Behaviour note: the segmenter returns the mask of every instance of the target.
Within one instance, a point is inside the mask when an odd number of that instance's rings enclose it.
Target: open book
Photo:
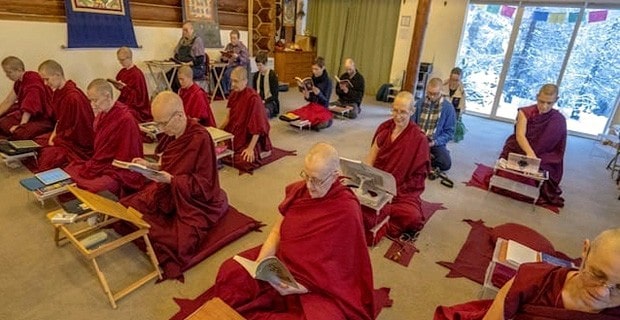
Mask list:
[[[260,261],[253,261],[237,255],[232,258],[239,263],[253,278],[269,282],[281,295],[298,294],[308,293],[308,289],[296,281],[290,272],[282,262],[277,257],[273,256],[266,257]]]
[[[341,79],[337,76],[335,76],[336,81],[341,85],[346,85],[350,88],[352,88],[354,87],[350,80],[348,79]]]
[[[295,77],[296,82],[297,81],[300,92],[301,91],[305,90],[304,89],[308,91],[312,91],[312,88],[315,86],[311,77],[307,77],[302,79],[298,77]]]
[[[126,86],[127,85],[122,82],[111,78],[108,78],[105,80],[112,84],[115,88],[119,89],[119,90]]]
[[[131,171],[137,172],[144,175],[148,176],[157,175],[161,174],[161,172],[156,170],[151,169],[143,165],[136,163],[128,162],[117,160],[113,160],[112,165],[120,168],[127,169]]]
[[[377,210],[381,209],[385,204],[391,201],[393,197],[397,194],[395,177],[392,174],[368,165],[358,160],[354,160],[340,157],[340,162],[342,174],[345,178],[342,183],[351,188],[362,205]]]
[[[232,57],[234,53],[233,51],[220,51],[222,59],[223,58],[229,59],[232,58]]]

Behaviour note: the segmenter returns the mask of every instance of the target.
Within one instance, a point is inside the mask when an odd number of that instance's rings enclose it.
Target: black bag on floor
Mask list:
[[[381,85],[376,95],[376,99],[377,101],[388,102],[389,89],[393,86],[392,84],[388,83]]]

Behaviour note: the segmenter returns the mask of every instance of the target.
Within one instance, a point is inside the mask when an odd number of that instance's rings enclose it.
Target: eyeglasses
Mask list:
[[[437,97],[441,95],[441,91],[433,92],[427,91],[426,94],[428,97]]]
[[[167,121],[163,122],[155,122],[158,127],[162,129],[167,127],[172,120],[173,120],[175,116],[180,115],[180,112],[174,112]]]
[[[592,272],[586,265],[589,255],[589,251],[588,251],[585,259],[582,265],[582,269],[580,270],[583,274],[586,281],[592,284],[596,284],[596,286],[602,286],[609,290],[610,295],[620,295],[620,284],[611,284],[607,283],[607,280],[605,276],[597,275]]]
[[[302,179],[317,187],[321,187],[322,186],[328,181],[332,174],[328,175],[326,178],[322,179],[323,180],[308,176],[308,174],[304,171],[302,170],[299,174]]]

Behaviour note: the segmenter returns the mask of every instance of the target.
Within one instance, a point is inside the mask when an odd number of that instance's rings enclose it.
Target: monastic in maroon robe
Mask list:
[[[91,157],[93,152],[94,134],[93,129],[94,115],[90,102],[86,96],[76,85],[73,81],[68,80],[63,87],[56,90],[52,93],[51,105],[56,123],[56,134],[52,145],[46,145],[39,151],[37,171],[43,171],[59,167],[65,167],[69,162],[79,160],[87,160]]]
[[[546,263],[528,263],[521,265],[506,296],[504,304],[504,318],[509,319],[528,319],[532,320],[571,319],[617,319],[620,315],[620,307],[605,309],[599,315],[564,309],[561,293],[568,273],[575,270],[567,268],[554,266]],[[436,310],[434,320],[440,320],[458,319],[465,320],[481,320],[491,306],[493,300],[480,300],[450,307],[439,306]]]
[[[349,189],[336,180],[324,198],[311,198],[305,183],[301,181],[290,185],[286,189],[286,197],[278,208],[284,217],[280,231],[280,240],[276,255],[290,270],[295,279],[309,290],[307,294],[282,296],[266,282],[254,279],[235,261],[229,258],[221,267],[217,276],[215,286],[215,294],[248,319],[266,319],[272,317],[291,319],[374,319],[373,282],[371,266],[362,228],[360,206],[358,200]],[[256,259],[259,250],[254,250],[243,255],[250,259]]]
[[[329,121],[333,118],[333,114],[325,107],[315,102],[310,102],[310,103],[302,107],[295,110],[291,111],[291,113],[296,114],[301,119],[310,121],[312,128],[320,124],[325,123]]]
[[[565,117],[558,111],[553,109],[546,113],[540,114],[536,105],[520,108],[527,119],[526,137],[530,145],[541,162],[540,168],[549,172],[549,180],[545,181],[541,187],[539,203],[553,205],[559,207],[563,207],[564,199],[560,196],[562,192],[559,185],[561,181],[563,173],[563,162],[566,144],[567,133],[567,129]],[[500,157],[506,159],[509,153],[525,154],[517,142],[515,133],[506,140],[506,142]]]
[[[391,120],[387,120],[378,127],[373,139],[373,144],[375,140],[379,149],[373,166],[390,173],[395,177],[397,188],[397,195],[393,198],[391,203],[386,204],[377,216],[376,211],[367,207],[363,207],[365,229],[369,230],[389,215],[388,234],[394,237],[398,237],[404,232],[412,232],[422,229],[425,223],[425,219],[422,212],[420,196],[425,188],[425,180],[430,168],[430,162],[429,147],[427,138],[416,124],[410,121],[407,126],[393,142],[391,136],[396,124]]]
[[[119,196],[136,190],[143,185],[143,175],[129,170],[116,167],[112,165],[113,159],[130,162],[134,158],[143,158],[143,146],[138,125],[126,106],[117,101],[108,112],[96,114],[93,127],[95,133],[94,144],[94,154],[88,161],[78,160],[71,162],[65,169],[79,187],[95,193],[100,191],[107,190]]]
[[[228,210],[227,194],[220,188],[214,144],[208,132],[199,124],[193,120],[188,119],[186,131],[179,137],[164,136],[157,148],[156,153],[164,152],[161,156],[161,170],[168,172],[173,176],[171,184],[151,182],[138,192],[121,200],[122,205],[134,208],[144,214],[143,218],[151,225],[149,236],[159,261],[167,277],[176,278],[192,258],[205,239],[210,228],[218,222]]]
[[[199,86],[195,82],[188,89],[180,88],[179,95],[182,99],[185,112],[187,117],[197,119],[200,124],[204,126],[216,127],[216,123],[212,111],[208,94]]]
[[[117,100],[118,101],[128,106],[129,110],[139,123],[152,121],[152,117],[150,107],[150,103],[149,94],[144,75],[138,67],[134,65],[130,69],[122,68],[117,74],[116,79],[126,84],[124,88],[120,90],[120,94]]]
[[[229,121],[224,130],[233,134],[234,138],[233,149],[235,153],[233,161],[235,166],[241,170],[249,172],[261,166],[261,153],[269,152],[273,149],[269,137],[269,133],[270,127],[263,103],[259,95],[251,88],[246,88],[240,92],[234,91],[230,94],[227,106],[229,109]],[[260,135],[254,150],[255,162],[249,163],[244,160],[241,154],[249,144],[253,135]]]
[[[32,139],[39,135],[53,131],[52,111],[49,105],[51,97],[51,90],[46,86],[38,73],[31,71],[26,71],[23,75],[21,79],[14,82],[13,90],[17,96],[17,101],[4,115],[0,117],[0,135],[6,136],[12,140],[25,140]],[[10,128],[20,124],[23,112],[30,113],[31,116],[28,123],[21,125],[11,134]]]

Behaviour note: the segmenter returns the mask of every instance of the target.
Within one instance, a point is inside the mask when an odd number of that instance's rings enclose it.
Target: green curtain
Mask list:
[[[345,58],[352,58],[356,63],[357,68],[366,80],[366,94],[374,95],[382,84],[389,82],[390,73],[400,8],[401,0],[309,0],[307,27],[313,35],[317,36],[317,54],[326,58],[326,66],[331,75],[341,74],[342,70],[342,64]]]

